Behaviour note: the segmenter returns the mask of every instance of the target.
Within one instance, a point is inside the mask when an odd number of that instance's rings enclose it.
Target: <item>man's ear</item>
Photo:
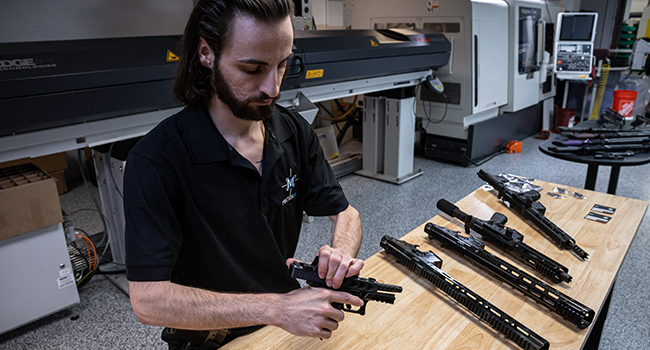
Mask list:
[[[214,64],[215,56],[213,51],[207,43],[205,39],[201,37],[198,47],[198,53],[199,59],[202,65],[208,68],[212,69]]]

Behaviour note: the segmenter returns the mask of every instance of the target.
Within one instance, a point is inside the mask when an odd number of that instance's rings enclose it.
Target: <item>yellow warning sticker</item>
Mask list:
[[[371,46],[375,47],[380,45],[377,44],[379,43],[374,42],[376,41],[370,40],[371,44]]]
[[[170,50],[167,50],[167,55],[166,60],[167,62],[171,62],[178,61],[179,59],[179,57]]]
[[[306,73],[306,79],[319,78],[323,77],[324,71],[324,69],[320,69],[316,70],[308,70]]]

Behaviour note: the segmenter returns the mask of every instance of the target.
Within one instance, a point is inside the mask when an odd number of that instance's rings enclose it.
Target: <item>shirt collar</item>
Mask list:
[[[188,110],[194,110],[194,113],[189,113],[181,117],[180,121],[183,126],[192,155],[196,164],[200,164],[216,162],[230,159],[230,151],[231,147],[215,126],[210,116],[207,106],[204,105],[199,107],[187,107]],[[290,137],[295,132],[279,114],[278,108],[285,109],[276,104],[273,114],[269,120],[265,121],[266,135],[273,142],[281,143]]]
[[[208,110],[206,106],[201,106],[197,107],[186,107],[194,112],[181,117],[180,122],[183,126],[185,136],[195,163],[199,164],[215,162],[230,159],[229,150],[230,146],[220,133],[212,121]]]

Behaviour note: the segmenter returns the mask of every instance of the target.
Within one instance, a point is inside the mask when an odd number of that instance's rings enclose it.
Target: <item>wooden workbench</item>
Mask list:
[[[577,244],[590,255],[589,261],[581,261],[569,251],[559,249],[503,205],[495,196],[495,192],[478,189],[456,203],[462,211],[487,221],[496,210],[508,216],[508,226],[523,233],[525,242],[568,268],[573,281],[569,283],[552,284],[535,272],[487,243],[486,249],[597,312],[591,327],[581,330],[492,276],[485,270],[472,264],[468,260],[448,249],[443,249],[438,242],[430,241],[422,225],[400,238],[411,243],[420,245],[420,250],[431,250],[443,260],[442,270],[547,340],[551,349],[578,349],[582,347],[599,314],[648,206],[648,202],[538,181],[537,185],[544,187],[541,201],[547,209],[546,216],[576,240]],[[365,316],[349,313],[329,340],[293,336],[277,327],[268,326],[250,335],[239,338],[226,345],[223,349],[466,349],[519,349],[518,345],[510,341],[423,278],[419,277],[382,250],[368,259],[360,277],[372,277],[383,283],[396,284],[403,287],[403,292],[396,295],[396,301],[393,305],[370,301]],[[617,208],[607,224],[584,219],[595,203]],[[586,199],[569,198],[557,199],[545,194],[555,186],[584,194]],[[459,231],[463,231],[462,223],[442,213],[429,221]],[[392,236],[397,239],[403,234],[396,231]],[[439,200],[432,192],[432,200]]]

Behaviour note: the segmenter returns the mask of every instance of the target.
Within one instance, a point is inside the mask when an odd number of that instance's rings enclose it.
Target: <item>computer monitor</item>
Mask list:
[[[554,71],[559,74],[566,75],[573,75],[579,79],[587,78],[591,70],[594,44],[598,13],[558,13],[557,28],[555,42],[555,49],[556,57],[554,65]]]
[[[578,13],[574,14],[568,13],[561,13],[559,18],[560,32],[560,41],[594,41],[597,13],[589,14],[582,14]]]

